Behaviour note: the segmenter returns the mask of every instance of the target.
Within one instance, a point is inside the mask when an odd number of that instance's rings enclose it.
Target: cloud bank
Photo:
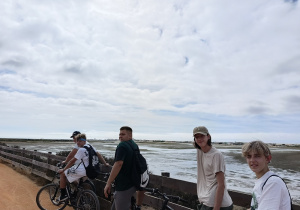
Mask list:
[[[228,140],[247,141],[254,138],[270,141],[300,143],[299,133],[300,118],[300,9],[297,1],[272,0],[226,1],[207,1],[185,0],[161,1],[155,0],[103,1],[45,1],[29,0],[25,2],[16,0],[8,0],[0,3],[1,12],[0,25],[0,111],[2,119],[0,129],[2,137],[43,138],[68,138],[75,129],[86,133],[89,138],[118,138],[118,128],[126,124],[132,127],[137,137],[142,139],[191,140],[194,126],[203,125],[208,127],[211,133],[216,133],[217,141]]]

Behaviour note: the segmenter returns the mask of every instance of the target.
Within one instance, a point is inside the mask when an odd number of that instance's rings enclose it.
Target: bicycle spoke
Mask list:
[[[55,184],[50,184],[46,185],[40,189],[37,195],[36,200],[38,207],[43,210],[60,210],[64,208],[67,204],[65,202],[61,203],[58,203],[56,200],[59,198],[60,194],[59,186]]]
[[[83,210],[100,210],[100,206],[98,198],[94,192],[90,190],[85,190],[80,193],[80,194],[77,201],[77,205],[78,209]]]

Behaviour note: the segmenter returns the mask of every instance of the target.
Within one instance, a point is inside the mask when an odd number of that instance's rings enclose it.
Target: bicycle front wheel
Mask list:
[[[100,204],[97,196],[93,191],[89,190],[83,190],[82,192],[81,190],[79,197],[78,195],[77,205],[76,205],[78,210],[100,210]]]
[[[59,198],[60,194],[60,190],[59,185],[51,183],[42,187],[38,192],[36,198],[36,202],[38,206],[41,210],[60,210],[64,209],[67,204],[67,201],[60,203],[55,201]]]

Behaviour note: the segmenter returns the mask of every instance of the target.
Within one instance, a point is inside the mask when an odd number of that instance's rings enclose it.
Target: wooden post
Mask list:
[[[168,172],[163,172],[162,171],[161,176],[167,177],[170,177],[170,173]]]
[[[32,157],[34,161],[36,158],[35,159],[36,155],[34,152],[34,155]],[[32,172],[34,169],[35,168],[33,162],[32,164]],[[38,151],[36,150],[33,151],[36,152]]]
[[[47,162],[49,165],[49,158],[47,158]],[[48,154],[52,154],[52,152],[48,152]]]
[[[25,149],[24,147],[21,153],[21,155],[24,159],[25,154],[24,153]],[[23,160],[22,162],[22,158],[20,162],[23,166],[24,165]]]

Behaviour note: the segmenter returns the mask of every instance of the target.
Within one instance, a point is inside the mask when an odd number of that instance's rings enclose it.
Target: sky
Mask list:
[[[23,138],[68,139],[76,129],[86,134],[88,139],[117,139],[120,127],[126,125],[132,127],[134,139],[193,141],[192,131],[195,126],[206,126],[211,134],[213,141],[241,141],[245,142],[259,139],[266,142],[283,143],[300,143],[300,13],[299,2],[294,0],[247,0],[243,1],[231,0],[223,1],[209,0],[130,0],[126,1],[90,0],[50,0],[7,0],[0,3],[0,138]]]

